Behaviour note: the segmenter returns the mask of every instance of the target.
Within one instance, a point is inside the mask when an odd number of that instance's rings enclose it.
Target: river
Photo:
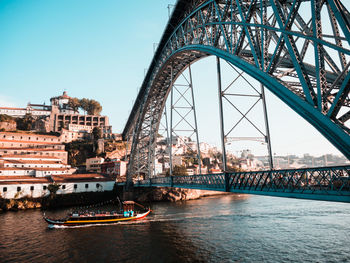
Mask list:
[[[245,195],[225,195],[208,197],[191,201],[172,203],[152,203],[153,213],[143,221],[113,225],[67,228],[49,229],[43,220],[41,210],[0,213],[0,262],[166,262],[350,262],[350,204]],[[67,213],[68,209],[47,212],[54,216]]]

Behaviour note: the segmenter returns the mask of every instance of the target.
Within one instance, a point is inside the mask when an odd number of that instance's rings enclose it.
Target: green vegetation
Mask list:
[[[18,130],[29,131],[33,128],[35,121],[35,120],[31,114],[27,114],[22,118],[16,118],[17,128]]]
[[[89,115],[98,115],[100,114],[102,110],[102,106],[101,105],[98,101],[91,99],[84,98],[82,99],[74,98],[70,98],[68,105],[75,111],[78,111],[78,109],[81,109]]]
[[[11,116],[4,114],[0,114],[0,122],[15,122],[15,118],[14,118]]]
[[[93,142],[89,141],[79,140],[75,141],[73,141],[69,143],[65,143],[65,148],[68,153],[68,162],[72,167],[76,167],[84,164],[87,158],[95,157],[97,155],[94,151]]]

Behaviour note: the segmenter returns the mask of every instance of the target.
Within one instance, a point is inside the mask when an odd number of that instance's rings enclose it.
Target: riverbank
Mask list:
[[[77,193],[61,195],[54,195],[38,198],[25,197],[18,199],[6,199],[0,198],[0,212],[10,211],[14,211],[30,209],[52,209],[64,207],[77,206],[84,206],[104,202],[111,200],[115,200],[117,195],[115,191],[107,191],[105,192],[97,192]]]
[[[54,195],[38,198],[32,198],[28,197],[17,199],[6,199],[0,198],[0,212],[11,211],[16,211],[30,209],[51,209],[74,206],[85,206],[105,202],[111,200],[115,200],[117,196],[122,199],[124,187],[117,187],[115,190],[107,192],[97,192],[77,193],[62,195]],[[163,187],[153,187],[149,188],[133,188],[133,199],[138,202],[144,203],[151,202],[174,202],[198,199],[202,197],[216,195],[226,195],[230,193],[224,193],[224,192],[177,188]]]
[[[231,193],[225,193],[225,192],[190,189],[175,188],[165,187],[159,187],[143,188],[134,188],[134,197],[135,201],[142,202],[173,202],[191,200],[198,199],[202,197],[208,196],[219,195],[226,195]]]

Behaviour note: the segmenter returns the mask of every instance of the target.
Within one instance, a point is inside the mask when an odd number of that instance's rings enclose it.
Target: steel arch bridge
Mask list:
[[[123,137],[132,143],[128,170],[129,178],[136,169],[136,152],[139,152],[138,161],[146,175],[151,169],[155,152],[155,140],[165,103],[174,81],[191,63],[208,56],[213,55],[225,60],[255,78],[287,105],[312,125],[350,160],[350,100],[349,96],[350,82],[350,14],[339,0],[190,0],[178,0],[164,32],[123,132]]]

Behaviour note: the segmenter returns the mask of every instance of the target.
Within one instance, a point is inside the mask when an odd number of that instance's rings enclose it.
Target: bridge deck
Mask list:
[[[339,166],[335,167],[310,168],[298,169],[278,170],[214,174],[183,176],[175,176],[152,178],[147,180],[137,181],[134,182],[134,187],[174,187],[192,189],[220,191],[236,193],[255,194],[262,195],[297,198],[330,201],[350,202],[350,166]]]

